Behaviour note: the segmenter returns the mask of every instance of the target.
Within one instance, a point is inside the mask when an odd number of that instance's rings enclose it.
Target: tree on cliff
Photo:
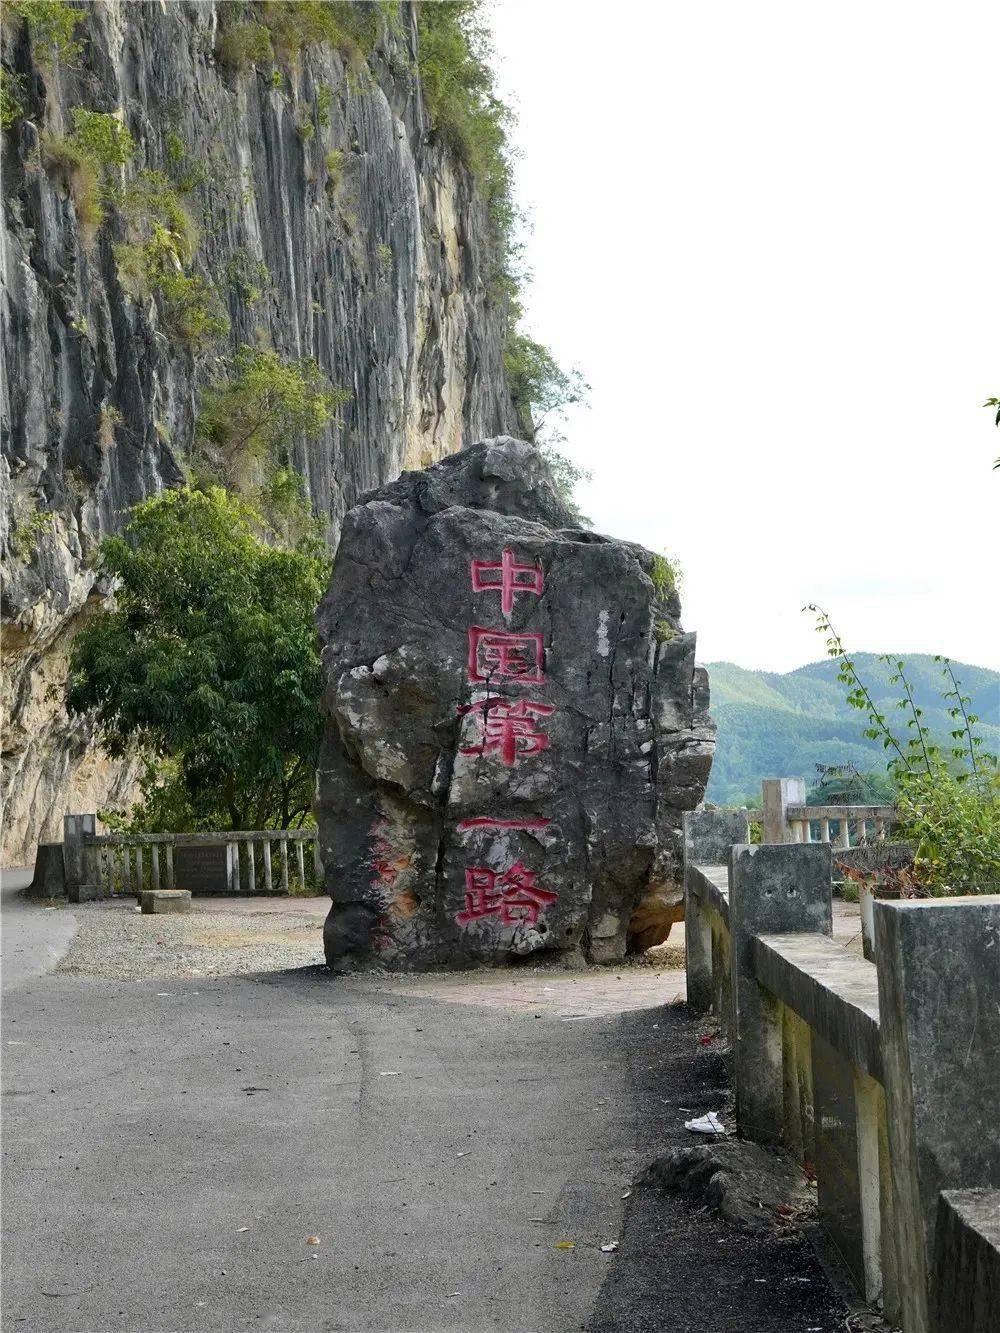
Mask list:
[[[95,715],[104,730],[106,747],[115,755],[141,747],[150,759],[141,821],[147,828],[161,823],[206,828],[290,827],[299,824],[310,810],[320,731],[318,701],[321,679],[313,616],[329,573],[328,562],[313,539],[301,540],[294,550],[268,545],[262,519],[251,507],[216,487],[203,492],[187,488],[161,495],[135,508],[124,535],[106,539],[101,549],[101,571],[116,580],[116,609],[95,616],[74,643],[69,710]]]

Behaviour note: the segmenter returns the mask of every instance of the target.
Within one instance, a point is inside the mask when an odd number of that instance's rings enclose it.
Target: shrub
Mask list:
[[[311,438],[320,434],[341,404],[351,396],[345,391],[332,388],[313,359],[286,360],[271,348],[241,346],[226,372],[203,392],[197,428],[198,437],[209,450],[208,462],[216,464],[224,481],[232,481],[255,462],[268,474],[279,461],[278,452],[286,438],[299,432]]]
[[[342,179],[344,154],[342,150],[334,149],[326,154],[324,160],[328,175],[328,184],[331,189],[336,189]]]
[[[491,52],[486,25],[480,21],[480,0],[441,0],[437,3],[417,5],[418,67],[422,91],[433,132],[451,147],[477,178],[489,202],[509,209],[510,177],[507,131],[512,118],[509,110],[496,95],[490,61]]]
[[[176,340],[197,351],[228,332],[229,322],[215,287],[206,278],[185,271],[197,248],[197,231],[175,188],[162,173],[146,170],[115,196],[125,222],[128,239],[113,248],[121,283],[136,300],[159,296],[166,328]]]
[[[203,277],[166,269],[159,276],[158,287],[163,303],[165,325],[174,338],[196,351],[226,335],[230,326],[229,320],[222,307],[218,293],[213,285]]]
[[[333,94],[332,88],[328,85],[323,85],[317,90],[316,103],[317,120],[321,128],[327,128],[330,123],[330,110]]]
[[[677,577],[675,569],[671,562],[663,555],[658,553],[653,556],[652,567],[650,577],[657,591],[661,596],[676,589]]]
[[[114,193],[107,186],[106,175],[108,168],[124,165],[135,153],[135,144],[129,131],[119,119],[109,113],[91,112],[76,106],[71,113],[75,129],[66,137],[45,133],[42,138],[43,156],[48,166],[62,173],[67,182],[73,200],[79,226],[85,241],[93,237],[104,218],[104,196]]]
[[[964,694],[949,659],[938,656],[946,689],[941,692],[953,725],[946,752],[928,731],[903,661],[883,654],[878,659],[891,669],[890,683],[901,687],[896,707],[906,718],[906,731],[899,736],[878,707],[825,611],[812,604],[804,609],[816,615],[817,629],[825,635],[828,654],[839,662],[838,678],[848,689],[847,702],[868,717],[863,733],[868,739],[881,741],[888,756],[888,772],[897,793],[898,832],[915,846],[915,879],[925,892],[937,895],[989,892],[1000,890],[1000,770],[995,756],[985,753],[975,728],[979,718],[968,710],[971,699]]]
[[[256,64],[270,62],[274,56],[270,32],[262,23],[252,21],[236,23],[221,30],[216,45],[216,57],[222,65],[236,72],[243,72]]]
[[[9,13],[27,23],[34,54],[40,64],[45,65],[62,61],[71,63],[80,54],[80,43],[75,37],[75,30],[85,16],[84,10],[70,7],[64,0],[7,0],[7,9]]]
[[[23,100],[25,93],[25,85],[24,76],[0,67],[0,129],[9,130],[23,114]]]
[[[104,209],[102,201],[101,174],[99,164],[86,154],[70,139],[44,132],[42,139],[42,154],[47,166],[59,172],[65,180],[72,198],[82,239],[86,242],[91,241],[104,218]]]
[[[162,172],[144,170],[125,187],[112,195],[126,223],[130,241],[151,240],[158,234],[163,243],[168,244],[177,263],[186,264],[192,260],[199,244],[197,229],[177,190]]]
[[[10,543],[11,549],[16,558],[25,563],[29,563],[37,551],[42,536],[51,526],[54,516],[51,511],[43,511],[39,509],[36,500],[29,498],[22,503],[21,511],[14,521],[14,528]]]
[[[272,285],[272,275],[264,262],[255,258],[245,247],[236,247],[225,264],[225,276],[231,290],[237,297],[248,305],[255,305]]]
[[[135,153],[135,143],[128,129],[118,117],[109,113],[93,112],[81,107],[74,107],[71,112],[74,127],[70,140],[79,151],[102,166],[121,166],[128,162]]]
[[[266,0],[259,12],[269,31],[274,48],[284,59],[294,59],[303,50],[315,45],[328,44],[357,61],[373,46],[377,36],[377,16],[368,6],[352,3],[348,0]]]

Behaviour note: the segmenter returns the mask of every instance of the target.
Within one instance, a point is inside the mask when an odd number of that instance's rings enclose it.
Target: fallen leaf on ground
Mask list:
[[[321,1242],[318,1236],[313,1235],[306,1238],[306,1243],[310,1245],[319,1245]]]
[[[575,1242],[567,1240],[555,1242],[554,1248],[564,1250],[575,1248]]]

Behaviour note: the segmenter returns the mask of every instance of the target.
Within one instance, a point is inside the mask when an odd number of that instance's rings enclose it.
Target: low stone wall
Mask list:
[[[876,963],[849,952],[832,939],[831,849],[828,844],[734,845],[727,866],[699,864],[693,858],[712,842],[705,827],[716,812],[689,815],[685,874],[689,1004],[697,1011],[712,1011],[732,1036],[739,1135],[785,1149],[816,1170],[821,1218],[861,1292],[909,1333],[931,1333],[933,1295],[960,1280],[952,1271],[957,1243],[935,1250],[940,1191],[1000,1185],[1000,905],[1000,896],[875,903]]]

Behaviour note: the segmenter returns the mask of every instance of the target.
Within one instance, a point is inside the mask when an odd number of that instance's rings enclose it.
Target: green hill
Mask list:
[[[717,749],[706,798],[714,803],[758,804],[762,777],[801,776],[812,786],[818,765],[852,764],[863,772],[885,769],[882,745],[863,738],[864,716],[845,703],[845,687],[836,679],[837,663],[829,659],[807,665],[785,674],[748,670],[727,662],[709,664],[713,715],[718,725]],[[986,749],[1000,753],[1000,672],[954,662],[955,671],[980,720],[979,728]],[[948,688],[940,676],[941,666],[928,654],[904,658],[918,704],[926,711],[924,719],[934,734],[946,737],[952,728],[940,690]],[[860,674],[898,735],[906,733],[905,716],[893,710],[900,691],[888,683],[889,670],[872,654],[860,653],[852,657]]]

